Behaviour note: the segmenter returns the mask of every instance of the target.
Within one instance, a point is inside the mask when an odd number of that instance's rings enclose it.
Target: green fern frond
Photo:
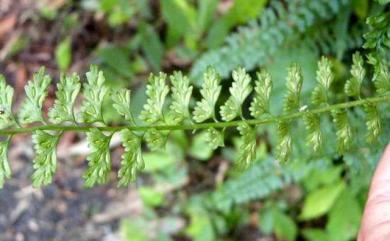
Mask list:
[[[81,87],[80,80],[79,76],[76,74],[72,74],[74,75],[68,76],[62,75],[60,81],[57,85],[56,99],[54,105],[50,110],[48,114],[49,116],[49,120],[53,123],[57,124],[69,121],[75,121],[75,118],[73,110],[73,106],[76,99],[79,93]]]
[[[237,128],[241,137],[236,164],[241,167],[249,167],[256,158],[256,127],[267,124],[277,124],[279,138],[279,142],[273,152],[279,161],[287,161],[293,153],[293,141],[297,139],[293,134],[294,128],[303,120],[307,130],[306,142],[317,152],[326,141],[320,123],[331,114],[333,119],[339,152],[344,154],[355,142],[348,112],[353,112],[357,109],[365,110],[365,121],[368,132],[366,137],[370,142],[378,139],[387,123],[381,121],[379,106],[390,103],[390,94],[387,88],[388,68],[374,63],[373,83],[377,85],[377,93],[372,97],[363,96],[361,89],[363,79],[367,78],[364,64],[360,55],[354,55],[354,63],[352,69],[352,78],[348,80],[345,95],[340,97],[349,101],[341,103],[329,103],[330,89],[333,79],[330,62],[323,58],[318,62],[317,80],[318,84],[312,96],[310,105],[305,105],[300,98],[303,80],[300,67],[292,65],[288,70],[285,96],[282,113],[270,113],[269,109],[272,83],[268,74],[264,70],[259,74],[255,89],[252,91],[249,75],[242,69],[237,69],[233,75],[234,82],[230,90],[231,95],[221,109],[222,119],[227,121],[218,121],[216,117],[217,103],[221,90],[220,75],[210,67],[204,75],[205,82],[201,90],[202,99],[196,103],[193,112],[188,109],[192,91],[188,78],[177,72],[169,77],[172,83],[171,104],[169,108],[163,108],[169,93],[169,88],[165,82],[168,76],[162,73],[150,76],[147,91],[148,100],[139,116],[147,125],[138,125],[133,119],[130,103],[130,90],[120,89],[115,92],[105,85],[103,73],[93,66],[87,74],[87,82],[84,86],[84,100],[79,113],[74,113],[73,105],[80,87],[77,76],[63,77],[58,85],[57,98],[53,107],[49,112],[49,124],[43,121],[42,105],[50,79],[41,69],[27,85],[26,90],[29,94],[20,111],[29,112],[35,111],[35,117],[27,120],[42,123],[22,126],[15,121],[11,110],[13,90],[0,78],[0,106],[4,109],[0,112],[2,128],[0,134],[4,139],[0,143],[0,183],[10,176],[11,171],[8,164],[7,153],[10,138],[19,133],[33,133],[34,145],[37,154],[34,163],[33,186],[45,185],[51,182],[56,168],[56,146],[62,134],[67,131],[85,132],[91,151],[87,158],[88,166],[84,176],[86,186],[104,183],[107,179],[111,169],[110,140],[115,133],[121,133],[124,149],[119,176],[121,186],[128,184],[144,166],[142,156],[142,143],[146,143],[151,151],[164,148],[170,133],[176,130],[184,131],[207,130],[207,141],[213,149],[224,146],[224,133],[230,128]],[[113,108],[122,116],[126,125],[111,126],[103,122],[102,102],[108,93],[112,93]],[[233,120],[244,113],[249,111],[254,118]],[[253,93],[253,97],[249,108],[243,102]],[[78,115],[82,117],[81,122],[75,123],[73,117]],[[348,100],[347,93],[359,98]],[[62,111],[65,116],[58,116]],[[192,118],[198,123],[193,123]]]
[[[255,95],[253,100],[249,109],[251,113],[251,116],[257,119],[261,118],[263,114],[269,113],[270,112],[269,107],[270,96],[272,88],[272,84],[271,77],[268,72],[264,70],[258,73],[257,74],[257,78],[255,90]]]
[[[167,76],[165,73],[160,73],[158,76],[150,75],[149,79],[149,83],[147,87],[146,93],[148,97],[147,102],[144,106],[142,111],[140,115],[140,119],[149,124],[153,124],[159,122],[164,122],[163,109],[165,99],[169,92],[169,88],[166,84],[166,80]]]
[[[87,139],[90,146],[91,152],[87,157],[88,163],[88,168],[84,175],[85,180],[85,184],[87,187],[91,187],[96,184],[102,184],[106,182],[111,168],[111,159],[110,154],[109,145],[112,135],[106,135],[101,131],[97,129],[91,129],[87,134]]]
[[[36,156],[33,162],[34,172],[32,176],[34,186],[37,187],[44,185],[47,185],[51,183],[56,170],[57,163],[56,148],[58,142],[61,134],[55,133],[51,134],[45,131],[39,130],[33,133],[32,138],[34,144],[34,148],[36,153]]]
[[[221,78],[214,68],[209,67],[204,75],[204,82],[201,91],[200,91],[203,98],[201,101],[197,102],[196,106],[193,113],[195,122],[202,122],[206,120],[211,118],[215,119],[215,105],[220,94],[222,88],[220,85]]]
[[[24,101],[21,106],[19,113],[19,123],[26,124],[36,122],[44,122],[42,114],[42,110],[43,102],[47,95],[47,89],[51,81],[51,77],[45,74],[45,70],[42,66],[39,71],[33,76],[33,80],[28,82],[27,86],[25,88],[26,97]]]
[[[238,116],[242,116],[242,105],[245,100],[252,91],[252,87],[250,85],[251,80],[250,76],[246,73],[244,69],[240,68],[232,72],[232,76],[234,81],[232,85],[229,89],[231,96],[221,108],[220,113],[224,121],[229,121],[234,119]]]
[[[91,66],[90,71],[86,73],[87,79],[87,83],[84,84],[83,97],[84,95],[84,101],[81,107],[81,112],[80,110],[81,118],[81,122],[89,123],[100,122],[104,122],[102,114],[102,109],[103,101],[105,97],[108,92],[108,88],[105,84],[105,78],[102,71],[98,70],[97,66]]]

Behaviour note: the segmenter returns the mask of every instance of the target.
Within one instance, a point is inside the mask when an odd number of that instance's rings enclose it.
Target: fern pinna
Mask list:
[[[366,113],[367,140],[373,142],[380,135],[382,126],[378,104],[390,104],[390,82],[388,66],[369,55],[369,61],[374,67],[373,81],[376,88],[376,95],[369,97],[362,96],[361,87],[367,78],[363,57],[357,52],[353,57],[351,77],[345,84],[345,102],[332,103],[330,88],[334,79],[330,61],[324,57],[318,62],[317,85],[311,94],[311,103],[302,103],[300,96],[303,80],[300,67],[296,65],[291,65],[286,80],[286,92],[282,114],[270,113],[269,109],[272,92],[272,78],[265,70],[259,71],[253,87],[250,75],[241,67],[232,72],[233,83],[229,90],[230,96],[221,107],[216,106],[222,89],[220,84],[221,78],[218,72],[210,67],[203,75],[204,81],[200,92],[201,98],[190,112],[192,91],[189,79],[181,73],[150,75],[146,93],[148,98],[139,117],[143,124],[139,125],[135,122],[131,109],[131,92],[125,89],[113,90],[106,85],[104,74],[96,66],[92,66],[86,76],[87,80],[82,89],[83,101],[77,112],[74,105],[81,88],[79,75],[62,76],[57,86],[56,100],[45,119],[42,108],[51,79],[41,68],[25,88],[26,96],[17,114],[12,112],[13,89],[7,85],[4,78],[0,77],[0,134],[2,138],[0,144],[0,184],[3,185],[5,180],[11,176],[11,170],[7,158],[7,152],[12,136],[19,133],[32,133],[36,156],[33,162],[34,172],[32,176],[34,187],[51,183],[56,170],[56,147],[63,133],[67,131],[85,132],[91,151],[87,158],[88,167],[84,175],[85,183],[88,187],[105,182],[111,169],[110,142],[115,133],[120,133],[124,150],[118,175],[120,187],[129,184],[144,166],[142,155],[142,143],[146,142],[149,149],[153,150],[163,148],[170,132],[177,130],[192,131],[206,129],[209,143],[214,149],[224,146],[224,133],[227,128],[236,128],[242,140],[239,148],[237,165],[245,168],[255,160],[256,150],[256,126],[275,123],[278,128],[279,142],[273,153],[281,163],[288,159],[292,151],[292,144],[295,138],[292,134],[294,123],[302,118],[307,130],[307,142],[314,152],[318,151],[326,141],[322,136],[321,119],[326,116],[331,116],[335,127],[339,152],[344,153],[349,147],[354,134],[346,111],[351,108],[362,107]],[[110,97],[113,108],[123,117],[124,125],[116,126],[108,125],[103,118],[103,99]],[[248,99],[252,99],[249,108],[243,103]],[[167,101],[170,107],[165,108]]]

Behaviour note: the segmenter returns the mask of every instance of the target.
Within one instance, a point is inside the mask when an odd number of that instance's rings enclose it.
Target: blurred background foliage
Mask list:
[[[146,79],[150,72],[181,70],[191,76],[192,83],[197,86],[202,72],[209,65],[214,65],[224,78],[224,85],[229,86],[231,82],[229,75],[234,67],[243,66],[253,75],[259,68],[266,68],[274,78],[274,89],[271,111],[280,111],[287,67],[293,61],[302,66],[304,78],[303,95],[306,100],[314,86],[317,63],[321,55],[327,55],[334,67],[335,77],[334,93],[342,93],[343,83],[349,76],[352,53],[357,50],[365,52],[363,35],[371,29],[366,23],[367,17],[389,12],[388,1],[352,0],[163,0],[61,0],[5,1],[1,4],[0,39],[2,45],[0,53],[0,70],[12,80],[17,90],[38,66],[45,65],[50,73],[58,79],[60,73],[84,72],[90,63],[98,64],[104,71],[110,85],[118,87],[132,87],[133,112],[138,114],[145,100]],[[334,142],[335,136],[330,119],[324,119],[326,147],[319,153],[309,154],[304,140],[295,139],[294,158],[289,163],[279,164],[272,155],[277,136],[275,126],[258,127],[258,153],[255,164],[244,171],[238,171],[231,167],[240,140],[226,136],[226,149],[213,151],[206,141],[206,134],[202,132],[192,134],[177,131],[168,141],[166,151],[152,151],[144,154],[146,169],[129,188],[120,191],[134,193],[141,204],[137,211],[117,216],[112,230],[119,240],[137,241],[146,240],[170,241],[177,240],[211,241],[244,240],[285,240],[342,241],[355,240],[371,175],[390,134],[390,129],[385,129],[380,142],[373,145],[358,145],[345,155],[338,155]],[[360,110],[349,112],[355,130],[365,129]],[[109,121],[117,122],[119,118],[109,111],[105,115]],[[305,130],[302,125],[293,130],[298,138]],[[390,110],[382,110],[384,121],[390,121]],[[366,137],[358,135],[354,143],[363,143]],[[388,31],[382,44],[390,46]],[[346,97],[335,94],[333,102]],[[369,94],[373,87],[367,84],[365,91]],[[113,168],[118,168],[119,160],[115,160]],[[112,177],[109,186],[117,181]],[[375,37],[368,44],[375,45]]]

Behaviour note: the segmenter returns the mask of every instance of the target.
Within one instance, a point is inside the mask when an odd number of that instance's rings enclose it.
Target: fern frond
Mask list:
[[[252,91],[250,84],[251,79],[244,69],[240,68],[232,72],[232,76],[234,81],[232,85],[229,89],[231,96],[221,108],[220,112],[221,116],[224,121],[229,121],[234,119],[238,116],[242,116],[242,105],[244,101]]]
[[[272,88],[272,84],[271,77],[267,71],[263,70],[262,71],[257,73],[257,78],[255,90],[255,95],[253,100],[249,109],[253,118],[259,119],[264,114],[269,113],[269,106],[270,96]]]
[[[110,154],[109,145],[112,135],[108,135],[108,136],[101,131],[97,129],[91,129],[87,134],[87,139],[91,149],[90,153],[87,157],[88,163],[88,168],[84,174],[85,184],[87,187],[91,187],[96,184],[102,184],[106,182],[111,168],[111,159]]]
[[[172,102],[170,106],[171,114],[174,124],[178,124],[185,120],[189,120],[191,118],[189,110],[189,103],[191,98],[193,87],[188,84],[190,83],[189,79],[180,72],[175,72],[170,78],[172,85]]]
[[[141,143],[141,139],[137,136],[131,131],[127,129],[121,131],[122,142],[125,149],[122,157],[121,166],[118,172],[119,181],[117,186],[127,186],[130,182],[135,180],[138,171],[144,168],[144,161],[142,156]]]
[[[53,123],[58,124],[64,122],[76,121],[73,110],[73,106],[76,99],[79,93],[81,87],[79,75],[75,74],[70,76],[66,76],[62,75],[59,84],[57,84],[56,101],[55,99],[54,106],[50,109],[49,114],[49,120]]]
[[[105,84],[105,78],[102,71],[98,70],[97,66],[91,66],[90,71],[86,73],[87,78],[87,82],[84,86],[83,94],[84,98],[84,101],[81,107],[80,113],[81,121],[87,123],[104,122],[102,114],[102,109],[103,101],[105,97],[108,92],[108,88]]]
[[[150,75],[149,79],[149,83],[147,87],[146,93],[148,97],[147,102],[144,106],[142,111],[140,115],[140,119],[149,124],[152,124],[158,122],[164,122],[163,109],[165,99],[169,92],[169,89],[165,82],[166,82],[167,75],[161,72],[158,76]]]
[[[352,78],[348,79],[345,85],[345,93],[349,96],[356,97],[360,97],[360,94],[361,86],[364,80],[365,76],[365,70],[363,64],[363,59],[360,53],[355,53],[353,56],[353,64],[351,70],[351,72]]]
[[[36,122],[44,122],[42,114],[42,108],[43,102],[47,95],[47,90],[51,80],[50,76],[45,74],[45,70],[42,66],[37,73],[33,75],[33,80],[28,82],[27,86],[25,88],[26,97],[20,108],[18,118],[19,116],[19,122],[25,124]]]
[[[56,170],[57,163],[56,148],[58,142],[61,135],[57,133],[51,134],[45,131],[38,130],[32,135],[32,139],[34,144],[34,148],[36,153],[36,156],[33,162],[34,172],[32,176],[33,182],[33,186],[38,187],[43,185],[47,185],[51,183]]]
[[[201,101],[197,102],[196,106],[193,113],[193,117],[196,122],[202,122],[206,120],[211,118],[215,119],[215,105],[220,94],[221,90],[220,83],[221,79],[219,75],[214,68],[209,67],[204,74],[204,82],[202,88],[200,92],[203,98]]]
[[[86,132],[91,151],[87,158],[88,166],[84,176],[86,186],[104,183],[107,179],[111,168],[111,161],[109,145],[112,137],[117,131],[121,133],[124,152],[119,173],[119,185],[124,186],[134,179],[137,172],[143,168],[142,149],[144,141],[151,151],[164,148],[170,133],[176,130],[184,131],[207,130],[207,141],[213,149],[224,146],[224,134],[228,128],[237,128],[241,138],[236,162],[239,167],[249,167],[256,158],[256,126],[268,124],[277,124],[279,141],[273,151],[279,161],[287,161],[300,148],[293,148],[293,141],[298,137],[293,136],[294,128],[299,127],[299,121],[303,119],[307,131],[306,142],[316,153],[329,138],[330,126],[321,128],[321,122],[325,124],[329,114],[333,117],[339,153],[345,153],[352,144],[359,145],[353,138],[352,127],[356,119],[350,123],[348,112],[361,114],[364,109],[368,141],[375,141],[386,128],[386,121],[381,122],[380,105],[390,103],[390,94],[387,88],[388,74],[387,66],[381,66],[378,59],[368,59],[374,67],[373,80],[377,90],[374,96],[368,97],[361,90],[362,82],[366,77],[364,64],[360,55],[354,55],[353,65],[351,70],[352,78],[347,81],[346,93],[339,96],[347,102],[339,103],[329,103],[330,89],[333,79],[330,62],[324,58],[319,61],[317,75],[317,86],[311,98],[312,104],[305,106],[300,97],[303,80],[300,67],[292,65],[288,70],[285,96],[282,113],[270,113],[269,109],[272,84],[270,76],[264,71],[260,72],[253,92],[249,75],[241,68],[233,73],[234,82],[230,90],[231,95],[220,110],[223,122],[218,121],[216,117],[217,102],[221,91],[220,76],[214,69],[209,68],[204,76],[205,81],[200,92],[202,99],[196,103],[193,113],[188,109],[192,91],[188,78],[181,74],[176,73],[169,77],[172,83],[171,104],[168,108],[164,108],[165,100],[168,99],[169,89],[165,82],[168,76],[162,73],[157,76],[151,75],[147,91],[148,100],[139,116],[147,125],[139,125],[134,122],[130,106],[130,90],[120,89],[115,92],[105,85],[103,73],[93,66],[87,74],[87,82],[84,86],[84,102],[79,113],[74,113],[73,105],[80,88],[77,76],[63,77],[58,85],[57,98],[53,107],[49,112],[49,123],[44,122],[41,108],[50,78],[41,70],[26,87],[28,94],[21,109],[22,113],[34,112],[34,118],[24,120],[35,122],[39,120],[43,123],[29,126],[19,126],[12,114],[12,99],[13,91],[0,77],[0,86],[1,124],[0,135],[5,137],[0,143],[0,184],[11,174],[6,155],[9,141],[12,136],[19,133],[33,133],[34,147],[37,153],[34,163],[33,185],[38,186],[50,183],[56,170],[56,146],[62,134],[66,131]],[[104,123],[102,106],[104,98],[108,93],[112,93],[113,108],[128,123],[114,127]],[[248,112],[255,118],[233,120],[240,115]],[[244,103],[245,99],[250,97],[254,91],[249,109]],[[75,123],[72,117],[78,114],[82,117],[81,122]],[[358,97],[350,101],[347,95]],[[360,132],[362,127],[355,130]],[[192,118],[198,123],[193,123]],[[63,112],[63,116],[58,115]]]
[[[206,139],[212,149],[216,149],[219,147],[223,147],[224,145],[224,137],[223,132],[220,131],[214,128],[209,128],[207,131]]]
[[[5,79],[3,75],[0,75],[0,113],[1,111],[0,118],[0,129],[2,129],[10,126],[15,124],[15,119],[12,113],[12,103],[14,91],[13,88],[7,85]]]
[[[10,178],[12,173],[8,160],[7,156],[7,152],[9,144],[9,140],[5,140],[7,141],[0,141],[0,188],[2,188],[6,179]]]

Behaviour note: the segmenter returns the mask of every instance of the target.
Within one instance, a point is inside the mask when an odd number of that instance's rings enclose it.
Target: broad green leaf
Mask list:
[[[249,109],[251,113],[252,116],[257,119],[261,118],[263,114],[269,113],[270,112],[269,107],[269,101],[272,88],[272,84],[271,77],[267,71],[263,70],[262,71],[257,73],[257,78],[255,90],[255,95],[253,100]]]
[[[345,183],[341,181],[340,182],[315,190],[309,193],[307,197],[305,198],[304,203],[303,209],[300,215],[300,220],[309,220],[317,218],[323,215],[329,211],[332,207],[334,203],[345,188]]]
[[[302,232],[303,236],[307,239],[305,240],[322,241],[329,241],[331,240],[328,234],[325,230],[312,228],[306,228],[302,230]]]
[[[56,170],[57,160],[56,151],[56,147],[60,137],[60,134],[57,133],[53,134],[43,131],[37,131],[33,134],[32,138],[36,155],[35,159],[33,161],[34,172],[32,176],[33,182],[33,186],[38,187],[43,185],[47,185],[51,183]]]
[[[164,48],[157,33],[155,31],[153,27],[148,24],[144,23],[139,24],[139,29],[141,36],[142,40],[141,43],[141,47],[144,53],[152,68],[156,71],[160,70],[163,57],[164,53]]]
[[[219,96],[221,89],[220,83],[221,79],[219,75],[214,68],[209,67],[204,74],[204,82],[201,90],[202,100],[197,102],[193,113],[195,122],[202,122],[210,118],[215,118],[215,105]]]
[[[91,149],[89,154],[87,157],[88,163],[88,167],[84,175],[85,183],[86,187],[91,187],[96,184],[104,184],[107,180],[109,173],[111,169],[111,160],[109,146],[111,138],[111,135],[108,136],[99,130],[94,128],[90,130],[87,134],[87,139]]]
[[[347,241],[355,238],[358,232],[360,224],[362,210],[361,209],[358,200],[354,197],[350,191],[345,190],[338,198],[328,215],[328,221],[326,227],[327,232],[331,238],[328,240],[337,241]]]
[[[213,153],[213,149],[209,142],[208,136],[209,134],[205,131],[195,135],[193,139],[192,137],[192,142],[189,151],[189,155],[199,160],[207,160],[211,157]]]
[[[288,216],[280,211],[276,209],[275,209],[273,213],[274,223],[274,231],[279,240],[293,241],[296,239],[297,233],[297,226],[292,218]]]
[[[108,88],[105,84],[105,78],[102,71],[99,71],[97,67],[92,65],[89,72],[86,73],[87,78],[87,82],[84,86],[83,94],[84,98],[84,101],[81,107],[81,118],[82,122],[90,123],[99,122],[103,122],[102,112],[102,108],[103,102],[105,97],[108,92]]]
[[[45,70],[42,66],[38,72],[33,75],[33,80],[28,82],[27,86],[25,86],[26,98],[22,103],[21,107],[19,111],[19,119],[20,123],[25,124],[36,122],[40,122],[43,121],[42,112],[42,108],[43,102],[47,95],[47,90],[50,83],[51,79],[49,75],[45,75]]]
[[[143,109],[139,117],[140,119],[149,124],[153,124],[159,122],[164,122],[163,109],[164,104],[166,96],[169,92],[169,88],[165,83],[167,75],[161,72],[158,76],[151,74],[149,78],[149,83],[147,87],[146,93],[148,97],[147,102],[143,107]]]
[[[124,147],[124,152],[122,156],[121,166],[118,172],[119,181],[118,186],[126,186],[131,182],[135,180],[138,171],[144,168],[145,164],[142,156],[141,139],[137,136],[131,131],[127,129],[123,129],[125,130],[121,131],[122,143]]]
[[[189,85],[189,79],[180,72],[174,72],[174,74],[170,76],[170,78],[172,85],[171,89],[172,91],[172,103],[170,107],[172,118],[174,123],[179,123],[186,119],[190,119],[189,104],[191,97],[193,87]]]
[[[147,172],[152,172],[161,171],[166,169],[170,166],[171,166],[177,161],[174,155],[164,151],[152,151],[154,152],[150,152],[143,154],[143,158],[145,162],[145,167],[144,171]]]
[[[51,122],[57,124],[68,121],[75,121],[75,118],[73,108],[76,99],[81,87],[79,77],[76,73],[71,76],[66,76],[62,75],[60,81],[57,85],[56,99],[53,106],[50,110],[48,115]]]
[[[165,194],[161,192],[153,189],[154,188],[148,187],[141,187],[139,190],[139,194],[143,202],[148,206],[152,207],[156,207],[162,205],[165,199],[164,195]]]
[[[12,103],[14,91],[13,88],[6,84],[6,83],[5,79],[3,75],[0,75],[0,129],[2,129],[14,124],[15,123],[14,116],[12,113]]]
[[[242,116],[242,105],[245,100],[252,90],[252,88],[250,84],[251,80],[250,76],[246,72],[243,68],[240,68],[232,72],[232,76],[234,80],[233,84],[229,89],[231,95],[224,105],[221,108],[220,112],[221,116],[224,121],[229,121],[234,119],[238,116]]]
[[[5,141],[0,141],[0,188],[4,188],[3,187],[5,180],[11,177],[12,172],[8,162],[7,153],[9,144],[9,140]]]
[[[72,48],[71,44],[72,44],[71,40],[69,37],[60,42],[55,51],[55,55],[56,61],[58,66],[61,71],[66,71],[68,68],[71,62],[72,54]]]
[[[216,149],[219,147],[223,147],[224,145],[224,137],[223,132],[220,131],[214,128],[209,128],[207,131],[207,141],[212,149]]]
[[[214,241],[215,239],[215,234],[214,232],[212,223],[207,211],[202,208],[202,207],[196,205],[192,205],[189,209],[190,222],[186,230],[187,235],[189,235],[195,241]]]

